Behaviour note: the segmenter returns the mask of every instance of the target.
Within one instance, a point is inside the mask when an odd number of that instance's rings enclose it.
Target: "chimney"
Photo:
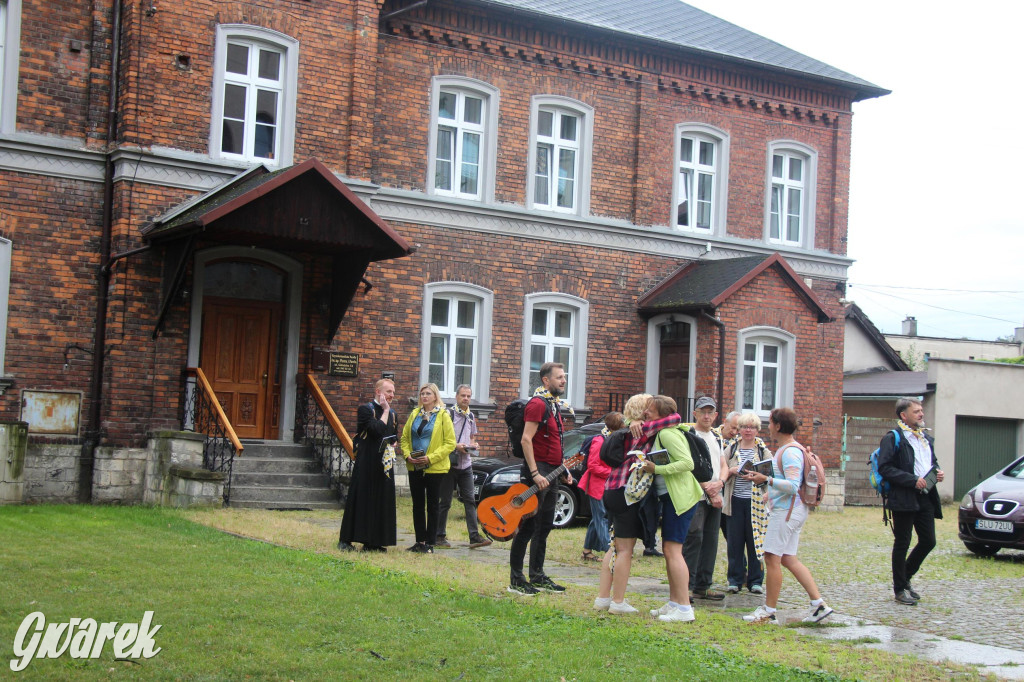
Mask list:
[[[1024,346],[1024,327],[1016,327],[1014,335],[1014,342],[1015,342]]]
[[[902,323],[902,334],[906,336],[917,336],[917,322],[915,317],[911,316],[907,316],[905,320]]]

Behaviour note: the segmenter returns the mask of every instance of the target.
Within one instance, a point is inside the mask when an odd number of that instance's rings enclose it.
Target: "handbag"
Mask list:
[[[624,494],[627,504],[631,505],[641,501],[647,496],[653,483],[654,478],[654,474],[644,470],[643,465],[646,460],[644,455],[641,453],[637,455],[636,460],[630,466],[630,473],[624,488]]]

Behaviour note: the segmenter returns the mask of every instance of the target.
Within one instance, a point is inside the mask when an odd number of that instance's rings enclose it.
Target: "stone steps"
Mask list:
[[[230,496],[230,506],[238,508],[287,509],[341,509],[337,493],[330,486],[329,477],[322,472],[320,463],[314,458],[313,447],[281,442],[243,441],[243,454],[234,460],[232,474]]]

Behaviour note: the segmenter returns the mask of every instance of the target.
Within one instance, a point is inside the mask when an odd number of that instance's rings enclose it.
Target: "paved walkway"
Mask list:
[[[933,660],[948,660],[981,666],[982,670],[1007,678],[1024,679],[1024,553],[1011,553],[996,558],[1020,568],[1020,577],[995,580],[966,579],[961,580],[915,581],[915,587],[925,598],[915,607],[899,605],[892,599],[890,584],[851,581],[834,584],[819,584],[822,593],[836,612],[832,622],[847,624],[848,628],[815,628],[804,631],[815,635],[837,639],[874,638],[880,642],[870,645],[901,654],[913,654]],[[596,596],[599,566],[580,566],[547,561],[546,570],[557,582],[591,589]],[[486,549],[471,550],[462,542],[450,549],[436,551],[450,557],[494,565],[507,572],[509,558],[508,543],[496,543]],[[794,622],[806,615],[807,598],[799,584],[786,573],[780,598],[779,612],[784,622]],[[753,610],[763,602],[763,596],[742,592],[717,602],[697,599],[694,605],[699,610]],[[668,587],[662,578],[630,577],[629,592],[667,599]],[[398,547],[407,547],[415,542],[412,534],[398,531]],[[312,519],[310,522],[337,530],[340,522]]]

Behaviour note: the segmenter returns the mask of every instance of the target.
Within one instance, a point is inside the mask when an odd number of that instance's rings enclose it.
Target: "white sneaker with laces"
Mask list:
[[[624,600],[620,603],[612,601],[609,606],[608,611],[611,614],[621,615],[638,613],[638,611],[626,601]]]
[[[770,614],[769,613],[764,605],[759,605],[752,614],[743,615],[743,619],[748,622],[752,622],[760,619]]]
[[[656,618],[660,616],[665,615],[671,612],[675,607],[671,607],[667,601],[666,603],[657,609],[651,609],[650,612],[651,615]]]
[[[731,594],[735,594],[739,592],[740,591],[740,587],[735,585],[729,585],[727,591]]]
[[[593,608],[596,610],[601,610],[608,611],[612,601],[610,597],[603,598],[599,597],[594,600]]]
[[[764,594],[764,588],[760,585],[754,585],[749,588],[750,593],[761,595],[759,594]]]
[[[664,622],[691,622],[695,620],[695,614],[692,608],[684,610],[680,608],[675,608],[667,614],[659,615],[657,620]]]
[[[820,622],[832,615],[834,611],[824,602],[816,606],[811,605],[808,616],[803,618],[803,622],[808,623],[815,623]]]

